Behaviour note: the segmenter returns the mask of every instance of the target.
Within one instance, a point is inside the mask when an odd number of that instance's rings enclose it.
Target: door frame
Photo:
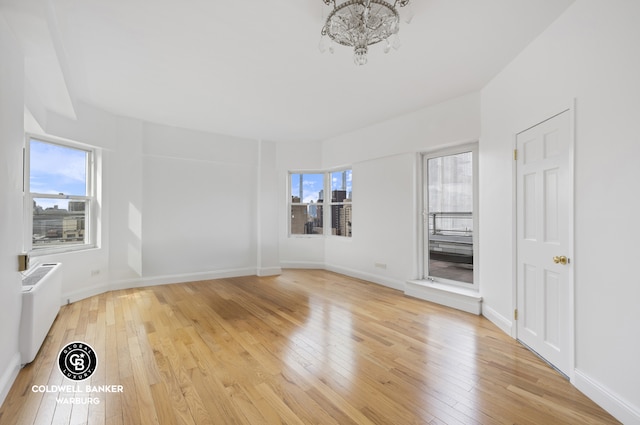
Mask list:
[[[437,282],[453,287],[457,287],[479,292],[479,237],[479,194],[480,190],[479,181],[479,156],[480,142],[476,139],[463,142],[420,152],[416,157],[418,173],[417,196],[417,232],[413,233],[417,236],[417,268],[418,280],[429,281],[428,268],[425,264],[425,258],[428,251],[428,245],[425,241],[428,226],[425,222],[425,212],[428,201],[425,195],[427,188],[425,184],[427,169],[425,165],[426,159],[441,156],[445,156],[468,151],[473,153],[473,191],[474,195],[473,204],[474,211],[473,252],[474,257],[473,284],[469,284],[438,277]]]
[[[576,263],[575,256],[575,142],[576,135],[575,128],[575,113],[576,99],[572,100],[541,114],[534,120],[527,120],[527,124],[521,126],[512,136],[512,143],[514,155],[512,163],[512,244],[513,248],[512,261],[512,284],[513,290],[512,305],[513,315],[512,337],[518,341],[518,324],[515,318],[515,313],[517,309],[518,285],[518,240],[518,222],[517,199],[517,162],[514,157],[517,149],[517,136],[526,131],[565,112],[569,112],[569,135],[568,186],[572,192],[568,200],[569,220],[568,230],[569,234],[567,252],[571,262],[571,266],[568,271],[569,297],[569,341],[568,348],[569,364],[568,377],[570,382],[574,382],[575,374],[575,268]]]

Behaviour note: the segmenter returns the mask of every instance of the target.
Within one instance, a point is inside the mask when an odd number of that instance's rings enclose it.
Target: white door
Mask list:
[[[517,135],[517,331],[518,339],[531,348],[564,374],[570,376],[570,369],[573,364],[573,316],[571,258],[573,216],[571,162],[572,149],[569,111],[565,111]]]

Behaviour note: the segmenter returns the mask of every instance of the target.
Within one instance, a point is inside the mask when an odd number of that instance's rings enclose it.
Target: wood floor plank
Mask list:
[[[355,424],[463,424],[618,424],[616,420],[582,394],[553,369],[484,318],[404,296],[399,291],[322,270],[285,270],[280,276],[230,278],[114,291],[63,306],[35,361],[22,369],[0,410],[0,425],[61,424],[121,425],[150,424],[188,425]],[[76,384],[61,375],[56,362],[61,347],[76,339],[91,344],[99,358],[97,373],[80,385],[121,386],[123,392],[73,393],[32,391],[34,385],[50,388]],[[85,396],[98,398],[98,404],[60,404],[59,398]]]

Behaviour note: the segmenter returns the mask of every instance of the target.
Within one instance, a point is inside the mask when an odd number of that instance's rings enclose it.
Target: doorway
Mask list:
[[[477,256],[477,144],[473,144],[423,155],[423,168],[424,172],[423,185],[423,261],[424,279],[462,286],[472,289],[477,289],[477,268],[475,264]]]

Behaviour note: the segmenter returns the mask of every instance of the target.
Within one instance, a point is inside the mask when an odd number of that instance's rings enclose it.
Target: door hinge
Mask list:
[[[514,320],[517,321],[518,319],[518,309],[514,309]]]
[[[516,162],[517,160],[517,149],[514,149],[513,154],[513,158]]]

